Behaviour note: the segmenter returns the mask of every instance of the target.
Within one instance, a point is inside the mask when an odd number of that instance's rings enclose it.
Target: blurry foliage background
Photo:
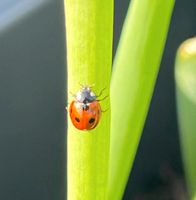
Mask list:
[[[22,0],[18,1],[10,0],[1,0],[0,5],[0,109],[0,187],[0,199],[7,200],[65,200],[65,163],[66,159],[65,148],[65,118],[64,107],[66,92],[65,48],[63,2],[62,0]],[[175,103],[174,78],[174,62],[176,49],[182,41],[196,34],[196,5],[195,0],[177,0],[175,6],[167,42],[153,98],[141,141],[134,165],[131,177],[127,186],[124,199],[158,199],[161,195],[165,199],[175,199],[176,192],[183,195],[183,170],[180,152]],[[116,49],[129,0],[115,0],[114,54]]]

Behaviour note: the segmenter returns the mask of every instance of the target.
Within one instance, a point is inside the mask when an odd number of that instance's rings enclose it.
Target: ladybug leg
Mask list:
[[[75,98],[75,94],[69,91],[69,93],[71,96]]]
[[[68,107],[70,106],[70,103],[66,104],[68,105],[64,105],[64,109],[68,111]]]
[[[68,110],[68,104],[67,106],[65,105],[64,104],[64,108],[67,112]]]
[[[101,110],[102,113],[106,112],[110,109],[107,108],[106,110]]]
[[[106,96],[101,99],[97,99],[97,101],[102,101],[109,97],[109,95]]]
[[[105,87],[104,87],[97,96],[98,97],[100,97],[105,89],[107,88]]]
[[[66,107],[66,105],[64,105],[64,110],[65,108],[68,112],[68,108],[70,104],[69,102]],[[74,98],[77,96],[71,92],[68,93]]]
[[[66,106],[66,104],[64,105],[64,109],[68,111],[68,107],[69,107],[71,103],[69,101]]]

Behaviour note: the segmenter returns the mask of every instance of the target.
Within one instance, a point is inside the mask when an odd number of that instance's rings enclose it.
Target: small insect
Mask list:
[[[75,100],[72,101],[70,106],[69,111],[70,117],[73,124],[77,129],[82,130],[90,130],[95,128],[98,124],[101,117],[102,110],[99,102],[101,100],[97,100],[98,95],[97,97],[95,94],[91,89],[91,87],[86,86],[82,86],[80,91],[75,94],[74,96]],[[100,92],[99,97],[102,93],[102,92],[105,88]]]

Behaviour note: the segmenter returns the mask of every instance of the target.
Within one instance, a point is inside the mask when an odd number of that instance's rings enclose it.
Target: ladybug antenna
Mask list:
[[[85,85],[79,82],[78,84],[79,84],[82,89],[83,87],[84,89]]]
[[[92,84],[86,87],[89,87],[90,89],[94,87],[95,85],[95,83]]]
[[[90,85],[85,84],[81,84],[79,81],[78,85],[79,84],[81,88],[90,88],[90,89],[94,87],[96,85],[94,83]]]

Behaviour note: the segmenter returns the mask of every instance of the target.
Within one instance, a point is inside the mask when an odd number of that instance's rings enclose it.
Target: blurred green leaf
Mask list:
[[[191,39],[186,40],[179,48],[177,53],[175,69],[176,89],[177,109],[178,113],[178,117],[180,132],[181,144],[185,169],[186,176],[189,190],[192,200],[196,200],[196,37]]]
[[[118,48],[114,62],[114,70],[112,75],[111,92],[111,108],[112,112],[111,125],[111,141],[110,158],[108,200],[117,200],[121,199],[123,194],[134,159],[148,110],[154,87],[165,43],[169,25],[170,19],[174,4],[174,0],[166,0],[162,1],[152,0],[132,0],[127,14]]]

